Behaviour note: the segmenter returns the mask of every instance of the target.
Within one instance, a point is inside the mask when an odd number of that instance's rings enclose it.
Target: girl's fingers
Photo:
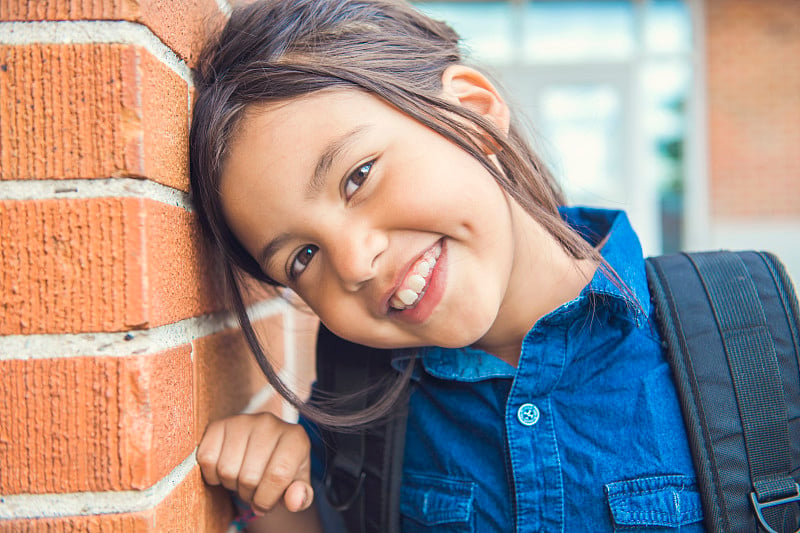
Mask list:
[[[302,427],[282,422],[273,415],[262,414],[258,415],[240,415],[210,424],[198,448],[197,455],[202,474],[209,484],[221,484],[226,488],[237,493],[257,511],[266,512],[281,501],[289,511],[295,512],[309,508],[313,499],[313,491],[310,482],[310,445],[308,437]]]
[[[217,461],[221,452],[224,438],[224,426],[220,421],[209,424],[198,448],[196,455],[203,477],[208,484],[213,485],[219,485],[221,482],[217,474]]]
[[[255,428],[248,441],[238,478],[238,494],[243,501],[250,503],[257,488],[262,479],[267,465],[271,455],[270,451],[274,448],[279,438],[279,434],[273,424],[261,424]]]
[[[226,421],[225,428],[225,435],[221,451],[218,458],[216,466],[216,473],[222,484],[226,489],[236,492],[237,491],[239,475],[250,435],[249,426],[245,426],[248,422],[244,417],[235,417]]]
[[[308,508],[313,501],[313,489],[311,485],[303,481],[296,480],[288,487],[284,495],[284,504],[289,511],[294,512],[302,511]]]
[[[310,444],[304,430],[298,425],[282,433],[269,459],[260,482],[253,495],[251,503],[255,511],[266,512],[283,499],[285,503],[291,504],[290,510],[295,511],[305,508],[313,496],[310,485]],[[288,491],[296,482],[300,482],[299,486]],[[288,496],[288,501],[283,497]]]

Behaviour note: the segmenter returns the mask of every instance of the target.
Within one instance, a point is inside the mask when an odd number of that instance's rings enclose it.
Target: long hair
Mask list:
[[[448,139],[479,161],[502,187],[574,257],[599,259],[598,253],[560,218],[557,208],[565,201],[558,183],[529,146],[513,121],[507,135],[481,116],[440,98],[442,74],[447,67],[462,62],[458,36],[447,24],[430,19],[400,0],[264,0],[236,7],[222,30],[208,40],[200,55],[194,74],[196,94],[190,137],[190,175],[192,196],[203,232],[222,256],[232,305],[248,343],[271,385],[306,417],[318,423],[339,428],[363,426],[389,415],[395,402],[404,394],[410,371],[393,380],[380,401],[357,413],[340,414],[319,406],[302,402],[279,378],[260,345],[247,315],[241,288],[246,276],[275,285],[232,232],[223,216],[219,192],[221,175],[237,127],[249,106],[281,102],[329,88],[345,88],[369,92]],[[499,170],[486,153],[487,138],[499,163]]]

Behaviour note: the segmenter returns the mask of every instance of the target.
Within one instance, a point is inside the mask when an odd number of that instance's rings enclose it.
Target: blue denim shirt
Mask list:
[[[402,532],[520,532],[703,531],[700,498],[675,388],[650,313],[651,308],[640,244],[623,212],[584,208],[564,208],[561,215],[593,245],[608,237],[600,251],[625,285],[613,282],[599,270],[578,297],[541,318],[525,336],[517,369],[477,348],[447,349],[432,347],[421,349],[410,404],[401,494]],[[397,364],[405,356],[398,351]]]

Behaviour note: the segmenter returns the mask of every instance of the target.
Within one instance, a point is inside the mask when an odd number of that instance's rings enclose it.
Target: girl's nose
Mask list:
[[[355,229],[351,227],[333,236],[330,255],[335,269],[343,283],[345,289],[352,292],[357,291],[363,284],[376,276],[378,271],[378,258],[386,250],[388,243],[388,237],[384,232],[372,229]]]

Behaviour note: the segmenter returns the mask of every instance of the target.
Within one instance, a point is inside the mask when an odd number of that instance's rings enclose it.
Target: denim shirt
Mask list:
[[[414,391],[410,400],[401,492],[402,532],[520,532],[703,531],[701,503],[677,396],[656,329],[650,318],[651,307],[640,244],[624,213],[590,208],[564,208],[561,215],[593,245],[606,238],[601,253],[623,283],[616,283],[599,270],[578,296],[540,319],[525,336],[517,368],[475,348],[447,349],[432,347],[419,349]],[[398,367],[407,353],[399,350],[394,358]]]

